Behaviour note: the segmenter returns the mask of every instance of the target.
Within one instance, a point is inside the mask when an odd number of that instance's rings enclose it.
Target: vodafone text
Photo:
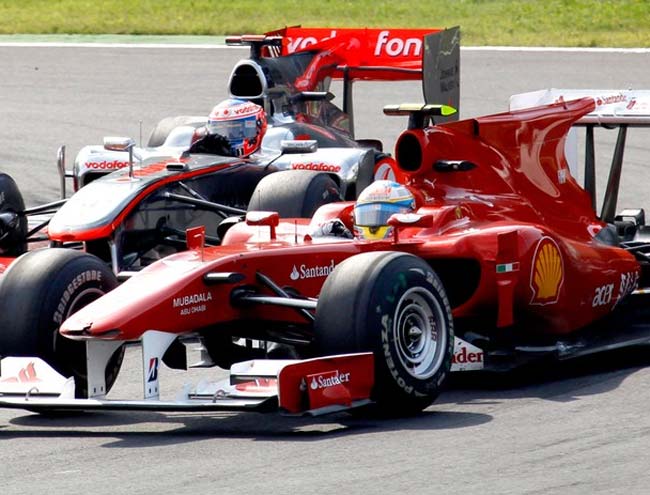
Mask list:
[[[403,38],[396,36],[391,36],[391,30],[384,30],[379,32],[375,41],[374,56],[378,57],[385,56],[393,57],[408,56],[416,57],[421,56],[422,50],[422,39],[418,38]],[[304,49],[319,42],[334,38],[337,36],[336,30],[332,30],[329,35],[319,39],[313,36],[299,37],[290,40],[288,44],[288,52],[292,53],[298,50]]]

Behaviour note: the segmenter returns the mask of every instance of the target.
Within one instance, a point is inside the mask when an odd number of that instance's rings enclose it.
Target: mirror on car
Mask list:
[[[307,153],[314,153],[318,148],[318,144],[316,140],[281,140],[281,151],[288,154]]]
[[[135,146],[135,142],[132,138],[126,137],[114,137],[104,137],[103,143],[106,150],[113,151],[128,151]]]

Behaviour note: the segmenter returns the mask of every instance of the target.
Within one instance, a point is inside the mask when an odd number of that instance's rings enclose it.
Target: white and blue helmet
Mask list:
[[[267,128],[267,121],[265,113],[262,107],[252,102],[238,99],[228,99],[215,106],[209,116],[207,126],[208,133],[221,135],[228,141],[235,156],[246,157],[258,150]]]
[[[404,185],[388,180],[380,180],[374,182],[365,188],[358,197],[354,210],[354,221],[355,231],[361,238],[374,240],[386,238],[391,233],[392,229],[388,224],[388,219],[395,213],[408,213],[415,210],[415,199],[413,195]]]

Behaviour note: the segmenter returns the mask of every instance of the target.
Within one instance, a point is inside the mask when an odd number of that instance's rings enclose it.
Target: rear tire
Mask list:
[[[392,415],[412,414],[421,411],[436,399],[449,373],[453,352],[454,341],[453,322],[449,303],[440,280],[425,261],[413,255],[396,252],[374,252],[357,255],[342,262],[327,279],[320,294],[316,311],[315,332],[317,352],[322,355],[341,354],[359,352],[373,352],[375,357],[375,382],[372,397],[381,413]]]
[[[17,214],[13,228],[6,232],[0,232],[0,255],[10,257],[18,256],[27,251],[27,240],[28,224],[26,216],[24,214],[25,207],[23,198],[14,180],[8,175],[4,173],[0,173],[0,214],[5,213]]]
[[[94,256],[75,250],[59,248],[50,248],[30,252],[16,260],[5,273],[0,284],[0,356],[32,356],[42,358],[65,377],[74,376],[77,397],[87,397],[86,347],[84,342],[71,340],[60,335],[58,331],[60,324],[72,314],[117,286],[117,279],[105,263]],[[124,354],[123,345],[110,357],[106,370],[106,391],[110,390],[117,377]]]
[[[173,129],[180,126],[192,126],[196,128],[205,125],[205,121],[197,121],[197,117],[185,116],[176,116],[174,117],[168,117],[161,120],[153,129],[149,137],[147,145],[149,147],[157,147],[163,145],[168,136]]]
[[[321,205],[341,200],[340,189],[332,177],[327,174],[305,170],[287,170],[273,173],[263,178],[257,185],[249,202],[248,211],[274,211],[279,213],[280,217],[287,218],[310,218]]]

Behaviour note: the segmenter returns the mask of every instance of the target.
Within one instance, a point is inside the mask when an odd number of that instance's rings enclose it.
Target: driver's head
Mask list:
[[[253,153],[259,149],[267,127],[267,121],[265,113],[262,107],[252,102],[238,99],[228,99],[215,106],[209,116],[207,126],[208,133],[221,135],[226,138],[232,149],[233,155],[245,157]]]
[[[414,212],[415,206],[415,199],[413,195],[405,186],[389,180],[380,180],[374,182],[365,188],[358,197],[353,213],[355,233],[360,237],[373,240],[386,238],[392,232],[392,227],[388,226],[388,220],[393,214]]]

